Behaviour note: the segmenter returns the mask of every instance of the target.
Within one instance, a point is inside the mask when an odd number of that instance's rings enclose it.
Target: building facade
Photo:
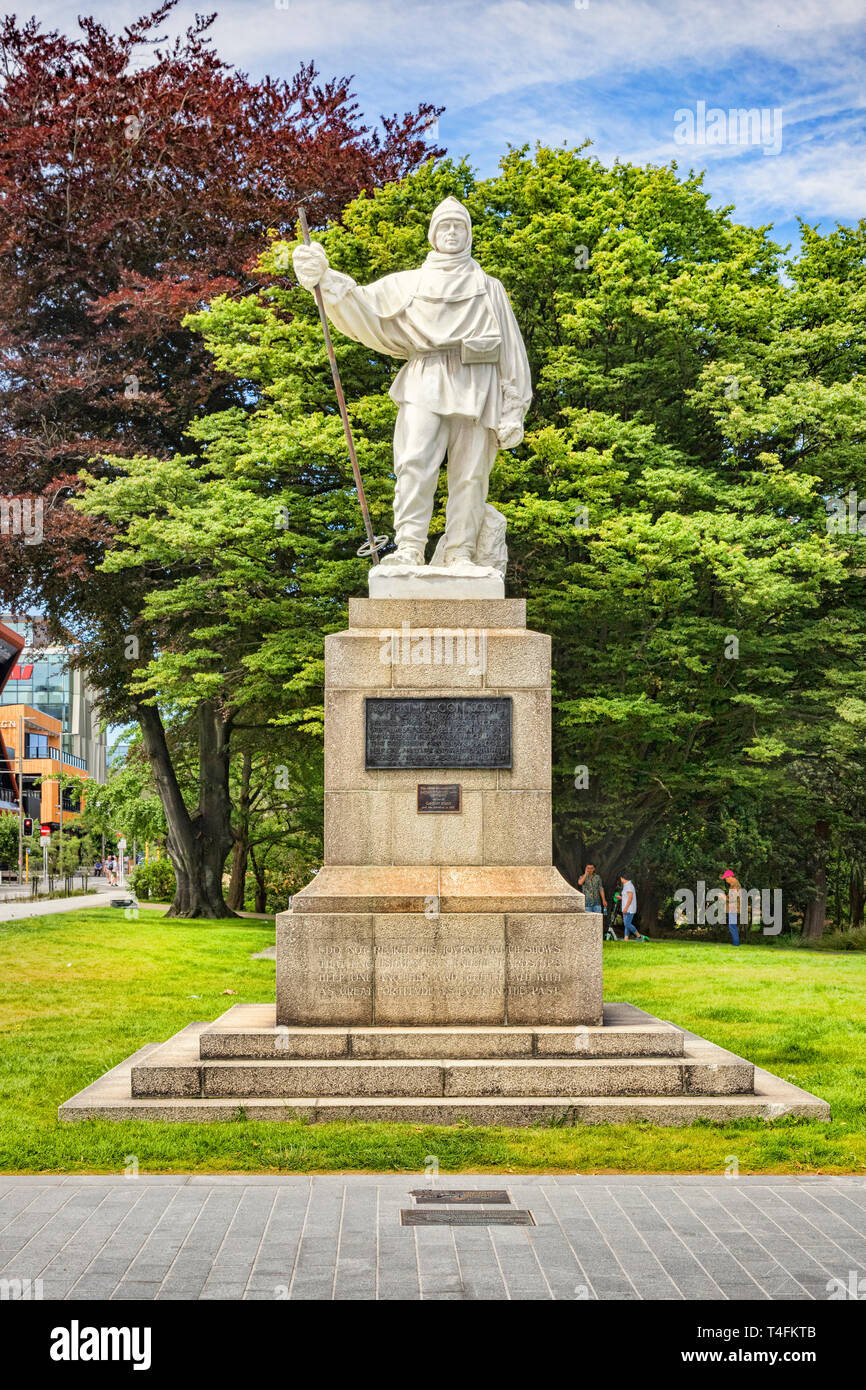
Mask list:
[[[24,814],[44,824],[59,824],[60,820],[75,819],[80,809],[80,797],[73,791],[60,794],[57,776],[89,778],[101,783],[106,779],[107,741],[100,725],[97,703],[81,672],[70,665],[70,651],[57,647],[35,647],[32,621],[7,618],[2,630],[24,640],[24,646],[11,666],[0,694],[0,740],[3,746],[3,771],[16,793],[19,779],[22,787]],[[10,809],[6,795],[0,795],[6,809]],[[42,787],[35,786],[43,778]]]
[[[0,720],[0,811],[18,811],[18,788],[14,765],[4,738],[4,730]],[[20,660],[25,640],[18,632],[0,623],[0,700],[4,688]]]

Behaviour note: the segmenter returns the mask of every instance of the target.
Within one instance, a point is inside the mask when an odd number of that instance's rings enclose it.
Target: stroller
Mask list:
[[[605,911],[604,940],[618,940],[615,928],[618,915],[624,937],[625,929],[621,909],[621,891],[615,891],[613,902],[611,909]]]

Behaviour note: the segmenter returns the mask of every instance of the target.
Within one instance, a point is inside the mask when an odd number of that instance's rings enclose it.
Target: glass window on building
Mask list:
[[[24,758],[49,758],[49,740],[47,734],[25,732]]]
[[[10,679],[0,697],[0,704],[25,704],[59,719],[65,727],[69,725],[71,710],[71,674],[65,667],[63,656],[42,656],[24,651],[17,667],[22,674],[18,680]]]
[[[23,795],[23,810],[25,815],[31,817],[38,822],[41,818],[41,810],[42,796],[40,788],[34,785],[38,778],[25,774],[22,787]]]

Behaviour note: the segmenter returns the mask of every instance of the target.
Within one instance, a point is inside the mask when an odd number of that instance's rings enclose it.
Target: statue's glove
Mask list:
[[[524,436],[523,424],[520,419],[506,418],[499,421],[496,433],[500,449],[512,449],[518,447]]]
[[[293,253],[293,264],[296,277],[301,286],[312,293],[330,267],[325,250],[320,244],[316,242],[296,247]]]

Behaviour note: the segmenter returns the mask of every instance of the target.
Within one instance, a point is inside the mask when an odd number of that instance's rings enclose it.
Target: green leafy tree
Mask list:
[[[509,517],[510,591],[527,596],[531,624],[554,639],[554,824],[557,861],[573,881],[590,851],[610,884],[660,829],[691,810],[708,826],[719,820],[733,792],[748,799],[809,855],[810,901],[820,903],[825,847],[838,825],[853,836],[860,786],[854,765],[863,730],[863,537],[827,529],[827,500],[863,480],[863,231],[822,239],[804,227],[803,254],[789,267],[765,230],[738,226],[727,209],[711,210],[699,177],[664,168],[604,167],[582,150],[510,151],[496,177],[479,182],[465,164],[428,164],[404,180],[356,199],[321,237],[333,265],[363,282],[421,261],[430,211],[449,192],[464,200],[473,217],[475,256],[508,288],[530,353],[536,392],[523,448],[498,458],[490,498]],[[221,298],[188,322],[202,332],[220,370],[254,384],[259,404],[211,415],[191,426],[196,456],[131,460],[115,482],[92,481],[83,506],[111,522],[122,538],[105,565],[117,574],[137,567],[169,577],[146,600],[156,648],[137,675],[140,698],[187,708],[206,700],[219,710],[225,739],[285,734],[288,758],[299,766],[322,729],[322,634],[344,626],[347,595],[363,590],[366,566],[355,557],[360,521],[313,300],[284,282],[242,299]],[[376,531],[390,526],[393,362],[336,335],[336,348]],[[276,241],[261,266],[270,271],[290,248]],[[317,816],[318,780],[308,809]]]

